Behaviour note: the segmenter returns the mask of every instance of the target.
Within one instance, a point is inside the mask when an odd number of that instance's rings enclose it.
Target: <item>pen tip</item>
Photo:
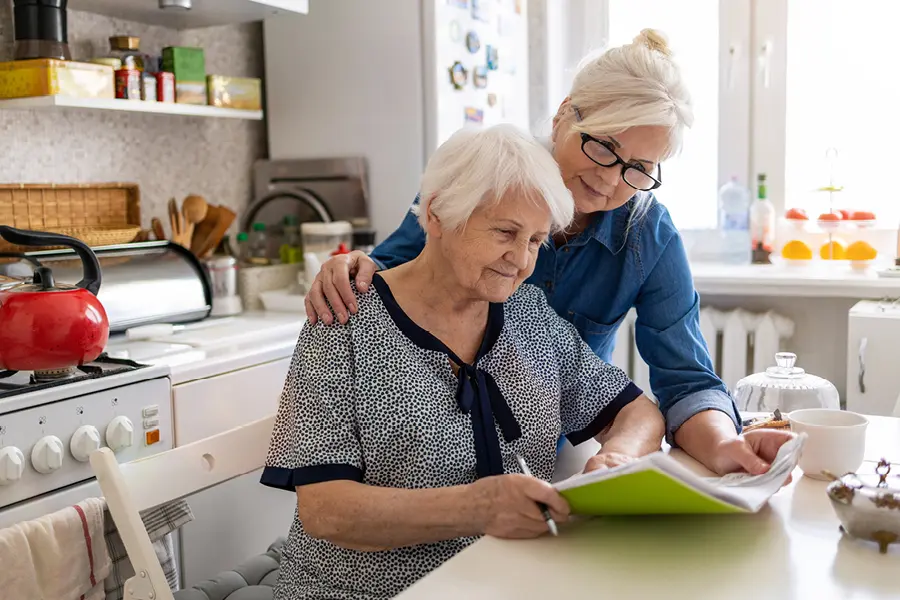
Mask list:
[[[550,533],[554,536],[558,536],[558,529],[556,523],[552,520],[551,520],[547,522]]]

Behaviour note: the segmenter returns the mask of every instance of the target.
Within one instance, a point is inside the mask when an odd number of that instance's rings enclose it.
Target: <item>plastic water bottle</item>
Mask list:
[[[737,177],[733,177],[720,188],[718,196],[718,227],[721,239],[720,247],[721,261],[730,264],[751,264],[750,213],[750,191],[739,183]]]

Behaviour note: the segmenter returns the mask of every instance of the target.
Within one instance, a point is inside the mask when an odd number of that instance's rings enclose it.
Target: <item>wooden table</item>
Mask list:
[[[900,599],[900,546],[881,556],[874,545],[844,537],[825,491],[826,483],[802,477],[798,468],[793,483],[779,491],[759,513],[750,515],[677,517],[608,517],[564,524],[558,539],[548,536],[522,542],[485,537],[401,594],[403,600],[572,598],[722,600],[848,600]],[[868,432],[866,462],[861,471],[873,471],[875,462],[884,455],[896,464],[895,471],[900,471],[900,419],[872,416]]]

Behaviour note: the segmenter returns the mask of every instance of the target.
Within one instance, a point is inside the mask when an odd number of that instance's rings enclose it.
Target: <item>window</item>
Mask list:
[[[896,23],[900,20],[900,3],[881,0],[791,0],[787,6],[786,71],[786,119],[784,173],[785,208],[796,206],[806,209],[813,216],[826,211],[828,195],[814,190],[829,184],[830,151],[837,151],[834,165],[836,184],[844,186],[844,191],[836,195],[835,207],[874,211],[881,222],[890,226],[900,221],[900,204],[892,193],[891,173],[896,170],[896,141],[900,135],[900,81],[894,73]]]
[[[643,29],[649,27],[661,31],[666,35],[692,96],[695,120],[693,126],[685,134],[682,152],[663,165],[663,185],[655,192],[659,200],[666,205],[677,225],[683,228],[715,227],[717,219],[716,202],[719,183],[719,143],[718,139],[719,119],[719,0],[692,0],[690,10],[686,10],[684,3],[667,0],[608,0],[609,45],[614,46],[628,43]]]
[[[680,229],[715,228],[717,220],[717,193],[720,186],[733,175],[749,185],[749,116],[750,78],[749,74],[750,0],[693,0],[688,4],[666,0],[544,0],[547,24],[547,106],[553,111],[568,92],[577,65],[586,54],[608,47],[628,43],[644,28],[657,29],[666,35],[692,95],[695,122],[686,133],[682,152],[663,165],[663,186],[654,193],[668,208]]]

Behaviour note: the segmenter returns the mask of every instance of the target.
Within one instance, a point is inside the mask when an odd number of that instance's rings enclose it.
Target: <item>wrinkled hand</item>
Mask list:
[[[570,507],[563,497],[549,484],[536,478],[520,474],[507,474],[498,476],[486,477],[471,484],[477,498],[475,505],[480,507],[481,529],[485,534],[500,538],[520,539],[537,537],[548,532],[548,527],[536,502],[542,502],[547,505],[553,518],[558,524],[567,521]]]
[[[583,472],[586,473],[596,470],[617,467],[626,464],[635,460],[632,456],[617,452],[603,452],[602,449],[599,453],[591,457],[587,462]]]
[[[343,324],[347,323],[350,314],[355,314],[357,309],[354,295],[350,283],[351,277],[355,277],[355,282],[360,292],[366,292],[371,284],[373,276],[377,269],[377,264],[367,255],[359,250],[334,256],[324,263],[311,285],[305,300],[306,312],[310,323],[314,324],[319,320],[330,325],[333,321],[332,309],[338,321]]]
[[[714,465],[717,473],[721,475],[744,470],[752,475],[758,475],[766,472],[783,444],[793,439],[795,435],[789,431],[758,429],[722,442],[717,449]],[[790,476],[785,484],[791,481]]]

